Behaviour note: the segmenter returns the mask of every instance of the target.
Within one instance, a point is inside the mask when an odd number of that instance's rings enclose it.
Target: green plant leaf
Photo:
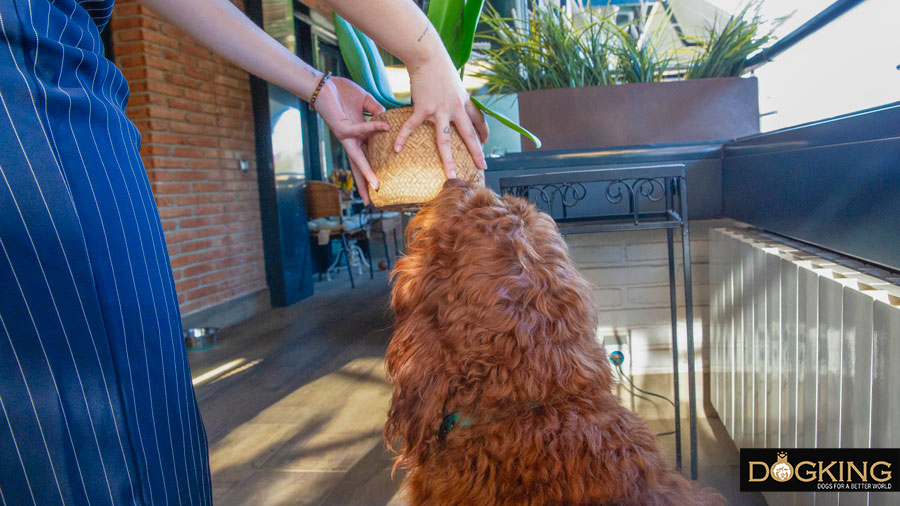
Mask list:
[[[449,47],[448,42],[452,40],[454,32],[459,22],[459,20],[466,0],[433,0],[429,2],[427,16],[435,28],[444,43],[445,47]]]
[[[385,108],[396,108],[404,105],[391,98],[384,97],[378,87],[367,55],[362,43],[357,36],[356,32],[352,25],[334,12],[333,17],[335,31],[342,56],[353,80],[367,91]]]
[[[438,32],[456,68],[460,69],[465,65],[471,54],[475,33],[485,2],[484,0],[431,0],[429,3],[427,16]]]
[[[390,85],[383,60],[377,46],[374,41],[355,27],[352,27],[355,33],[362,46],[370,68],[371,68],[375,84],[384,99],[395,100],[395,97]]]
[[[542,145],[542,144],[539,138],[529,131],[506,116],[493,110],[474,97],[470,97],[471,101],[476,105],[476,107],[485,113],[495,118],[504,125],[530,139],[538,150]]]
[[[452,40],[450,44],[445,43],[452,60],[457,68],[462,68],[470,58],[475,37],[475,33],[485,2],[484,0],[467,0],[461,21],[455,36]]]

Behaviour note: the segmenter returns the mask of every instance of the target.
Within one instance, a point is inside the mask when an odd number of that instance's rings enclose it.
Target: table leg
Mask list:
[[[349,275],[352,289],[355,288],[355,283],[353,277],[351,261],[351,256],[352,252],[349,245],[346,235],[342,233],[341,237],[343,249],[343,253],[345,253],[346,257],[346,262],[347,268]]]
[[[697,421],[695,363],[695,349],[693,335],[694,320],[693,315],[692,286],[690,245],[686,182],[684,178],[679,178],[679,196],[682,224],[682,238],[683,254],[685,307],[688,356],[688,373],[690,433],[691,470],[691,479],[696,480],[698,476]]]
[[[385,257],[386,258],[387,270],[390,271],[391,269],[391,261],[389,252],[389,248],[387,242],[387,236],[386,231],[381,230],[383,237],[383,242]],[[396,246],[396,235],[395,237],[395,248]]]
[[[669,277],[670,307],[672,342],[673,364],[675,434],[676,468],[681,470],[682,466],[682,441],[680,405],[680,385],[678,339],[677,334],[677,302],[675,272],[674,245],[673,237],[674,235],[674,229],[670,228],[666,230],[667,236]]]

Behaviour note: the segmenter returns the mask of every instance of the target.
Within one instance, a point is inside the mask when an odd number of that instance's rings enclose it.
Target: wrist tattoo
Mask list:
[[[418,36],[417,42],[421,42],[421,41],[427,33],[431,25],[429,24],[427,25],[426,25],[425,29],[419,37]]]

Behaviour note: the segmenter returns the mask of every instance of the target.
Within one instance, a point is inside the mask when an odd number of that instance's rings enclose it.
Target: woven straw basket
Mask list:
[[[399,153],[394,152],[393,145],[400,128],[413,112],[412,106],[387,111],[374,117],[372,121],[382,121],[391,125],[391,131],[380,131],[370,136],[368,143],[368,160],[379,181],[379,190],[368,190],[372,203],[377,207],[389,210],[413,210],[438,195],[446,178],[442,162],[436,143],[435,128],[432,122],[425,122],[412,133]],[[484,173],[478,170],[462,138],[453,126],[451,136],[451,146],[457,177],[474,187],[484,187]]]

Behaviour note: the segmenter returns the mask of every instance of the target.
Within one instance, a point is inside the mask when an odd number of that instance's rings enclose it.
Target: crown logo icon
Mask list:
[[[793,476],[794,472],[793,467],[787,460],[787,453],[783,451],[776,453],[777,461],[771,468],[771,477],[778,482],[786,482]]]

